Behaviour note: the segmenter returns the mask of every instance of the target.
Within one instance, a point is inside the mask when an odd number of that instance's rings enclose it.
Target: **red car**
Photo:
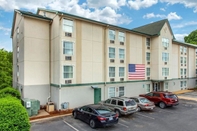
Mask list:
[[[155,103],[156,105],[160,105],[158,106],[163,109],[164,108],[167,106],[175,106],[179,104],[179,101],[177,96],[171,92],[167,92],[162,91],[158,92],[151,92],[146,94],[142,94],[138,96],[144,97]]]

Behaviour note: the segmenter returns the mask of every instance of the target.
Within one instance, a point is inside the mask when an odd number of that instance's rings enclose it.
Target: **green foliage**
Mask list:
[[[0,98],[0,130],[3,131],[29,131],[30,129],[30,125],[28,115],[26,109],[24,108],[19,100],[13,97],[9,96],[2,98]]]
[[[9,95],[16,98],[20,100],[21,96],[18,90],[15,89],[11,87],[7,87],[1,90],[0,91],[0,98],[1,98],[5,97]]]
[[[197,30],[193,30],[195,31],[192,31],[189,35],[184,37],[185,42],[193,44],[196,44],[197,46]]]
[[[0,86],[3,84],[5,84],[9,86],[12,86],[12,52],[9,52],[3,49],[0,49]]]

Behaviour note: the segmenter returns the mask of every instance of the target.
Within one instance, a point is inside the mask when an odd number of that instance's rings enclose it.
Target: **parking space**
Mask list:
[[[71,116],[68,116],[55,119],[46,121],[41,121],[36,123],[32,123],[31,131],[90,131],[94,130],[101,131],[118,131],[122,130],[127,131],[133,130],[131,131],[159,131],[157,130],[164,131],[192,131],[196,130],[197,116],[197,101],[195,101],[180,99],[180,103],[178,106],[172,107],[168,107],[165,109],[161,109],[157,107],[152,111],[144,111],[138,112],[132,115],[127,116],[123,116],[119,118],[119,123],[113,126],[104,128],[91,129],[88,124],[85,123],[77,119],[75,119]]]

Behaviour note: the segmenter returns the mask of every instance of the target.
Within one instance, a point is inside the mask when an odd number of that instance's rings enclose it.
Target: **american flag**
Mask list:
[[[130,80],[134,80],[145,79],[145,65],[143,64],[129,64],[128,71],[128,79]]]

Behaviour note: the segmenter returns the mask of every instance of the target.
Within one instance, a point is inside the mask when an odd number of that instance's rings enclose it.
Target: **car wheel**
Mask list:
[[[115,112],[118,116],[119,118],[121,115],[121,114],[119,110],[115,110]]]
[[[167,105],[163,102],[160,102],[159,105],[160,108],[164,109],[166,106]]]
[[[76,111],[74,113],[73,111],[73,116],[76,120],[77,119],[77,115]]]
[[[90,127],[92,128],[96,128],[96,125],[94,120],[92,118],[89,123]]]
[[[137,110],[139,113],[141,110],[141,109],[138,105]]]

